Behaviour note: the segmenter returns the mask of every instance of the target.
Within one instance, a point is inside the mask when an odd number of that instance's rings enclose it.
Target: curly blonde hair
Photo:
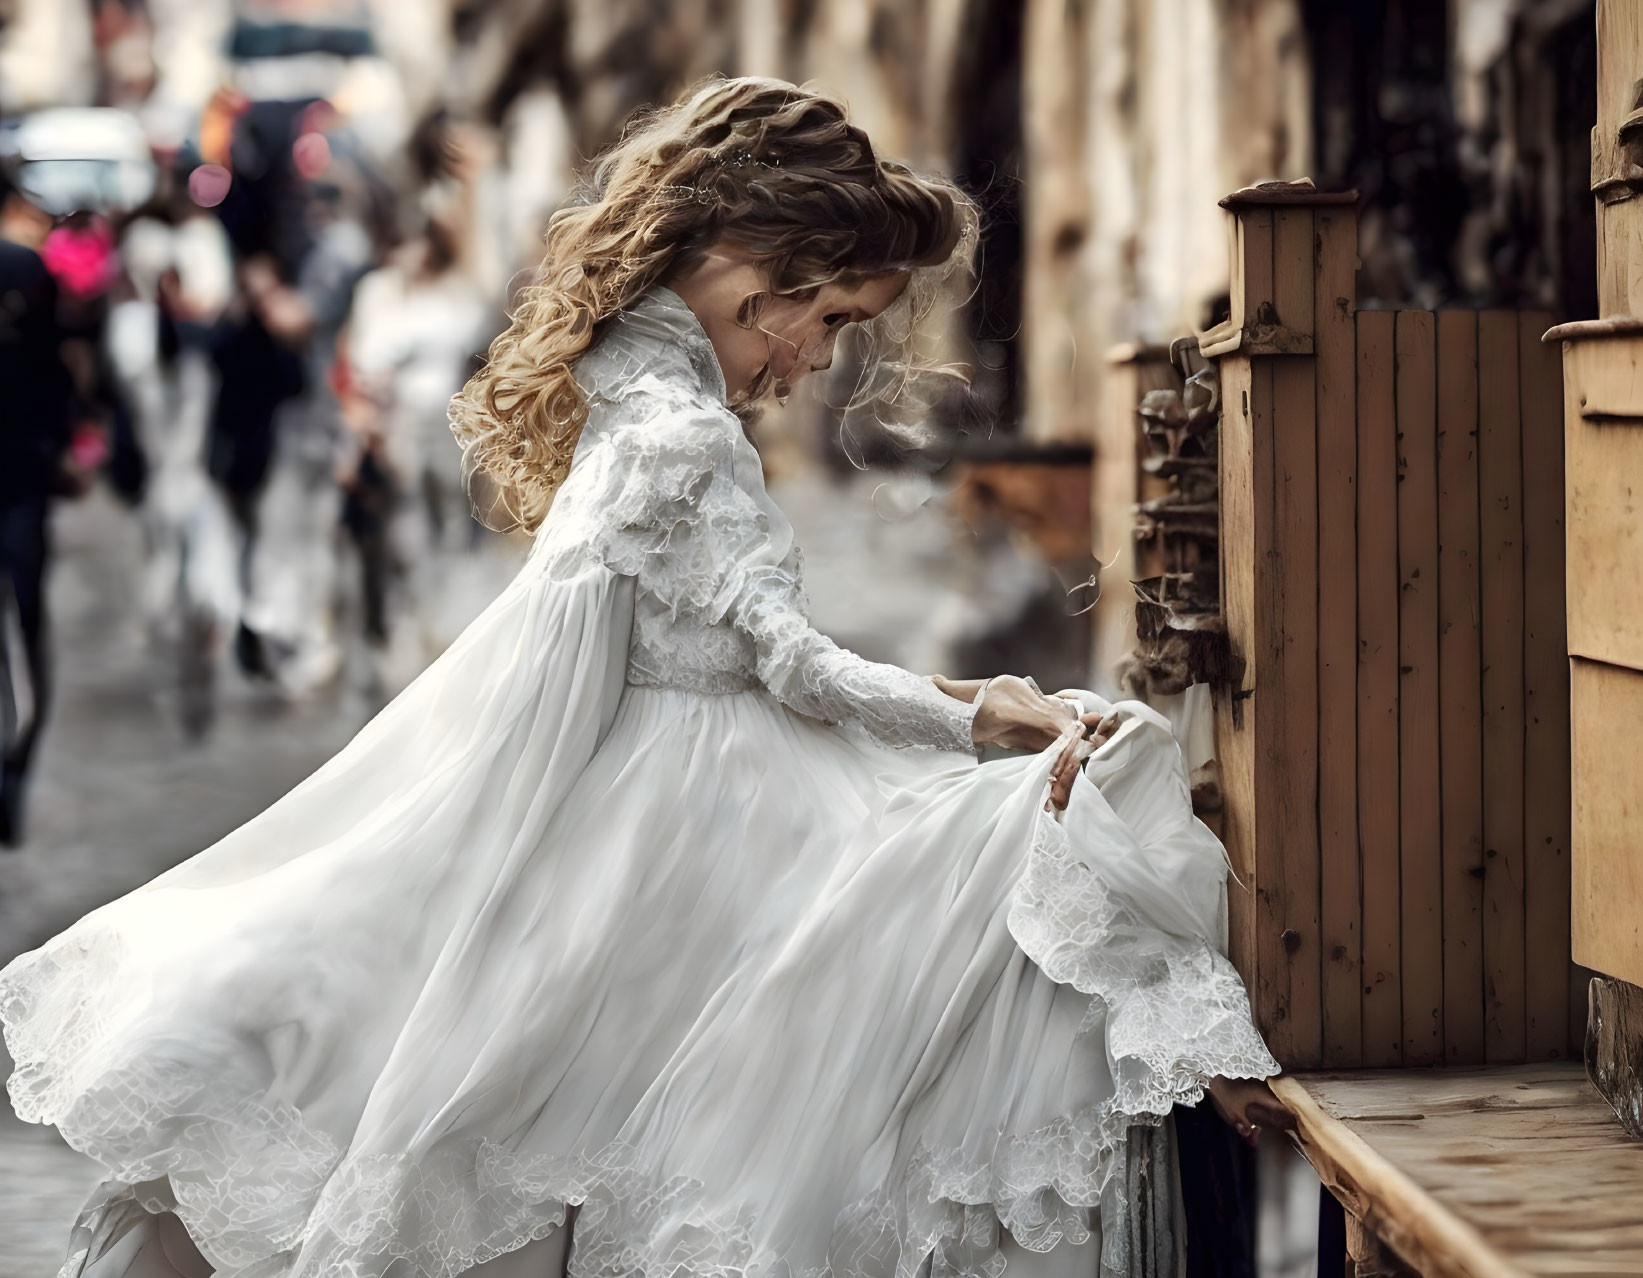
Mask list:
[[[639,114],[585,173],[577,196],[550,219],[541,269],[517,300],[510,325],[491,345],[486,364],[453,400],[450,415],[469,476],[485,475],[504,522],[531,532],[544,520],[554,492],[567,473],[588,409],[573,367],[607,321],[652,288],[686,272],[716,240],[741,245],[763,270],[770,289],[746,299],[736,320],[752,328],[771,295],[807,300],[824,284],[910,271],[911,281],[895,304],[868,326],[858,350],[866,356],[861,398],[893,400],[915,373],[944,367],[914,354],[919,323],[940,298],[944,279],[973,265],[977,217],[970,200],[953,184],[877,157],[865,132],[848,122],[843,104],[832,98],[776,79],[742,78],[707,80],[672,106]],[[767,369],[735,406],[742,410],[773,388]]]

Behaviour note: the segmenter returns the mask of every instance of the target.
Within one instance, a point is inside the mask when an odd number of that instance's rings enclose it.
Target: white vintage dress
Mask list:
[[[909,1278],[999,1273],[999,1222],[1030,1250],[1089,1238],[1130,1128],[1199,1098],[1207,1076],[1275,1073],[1224,947],[1224,856],[1192,814],[1180,756],[1161,719],[1136,705],[1119,736],[1092,759],[1061,819],[1044,808],[1055,748],[978,764],[970,739],[972,707],[941,695],[927,679],[844,652],[808,626],[791,526],[765,493],[759,456],[728,409],[712,346],[681,299],[658,288],[611,324],[577,369],[591,408],[569,477],[518,578],[439,660],[311,779],[219,843],[81,921],[0,973],[14,1108],[112,1169],[75,1233],[82,1253],[113,1214],[172,1206],[218,1272],[256,1278],[454,1274],[553,1231],[577,1203],[571,1271],[578,1278],[756,1275]]]

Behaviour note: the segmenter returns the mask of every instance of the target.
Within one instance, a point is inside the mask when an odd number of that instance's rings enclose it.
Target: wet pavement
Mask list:
[[[58,511],[58,565],[51,585],[58,693],[42,744],[30,803],[27,843],[19,850],[0,853],[0,962],[44,941],[85,912],[141,883],[210,843],[281,795],[344,743],[369,713],[364,698],[351,694],[290,707],[221,668],[216,729],[203,741],[189,741],[183,730],[175,662],[149,645],[138,621],[134,597],[140,542],[136,525],[117,505],[100,498]],[[56,1272],[74,1215],[99,1174],[96,1165],[68,1149],[51,1129],[22,1123],[0,1104],[0,1278],[43,1278]]]

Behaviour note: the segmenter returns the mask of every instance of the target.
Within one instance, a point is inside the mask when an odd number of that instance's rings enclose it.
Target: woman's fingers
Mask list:
[[[1255,1146],[1262,1126],[1288,1131],[1296,1128],[1295,1116],[1272,1092],[1264,1081],[1216,1077],[1210,1082],[1209,1091],[1217,1111],[1249,1145]]]
[[[1064,810],[1069,802],[1071,789],[1081,764],[1077,749],[1085,734],[1081,725],[1079,731],[1070,738],[1058,757],[1051,774],[1051,791],[1050,802],[1055,809]]]
[[[1098,747],[1103,744],[1115,734],[1120,724],[1120,720],[1116,712],[1110,712],[1104,715],[1100,712],[1091,712],[1081,716],[1080,721],[1089,732],[1091,741]]]
[[[1263,1098],[1259,1096],[1246,1107],[1246,1119],[1252,1123],[1285,1131],[1297,1130],[1297,1121],[1295,1116],[1281,1100],[1274,1095]]]

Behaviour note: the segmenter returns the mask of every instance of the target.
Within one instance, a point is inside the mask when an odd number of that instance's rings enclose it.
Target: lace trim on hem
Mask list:
[[[1280,1071],[1254,1024],[1242,980],[1229,961],[1204,939],[1166,933],[1142,918],[1133,904],[1111,889],[1099,874],[1074,855],[1064,828],[1047,813],[1041,813],[1024,873],[1016,885],[1006,922],[1019,947],[1053,980],[1092,996],[1081,1032],[1103,1025],[1121,1111],[1136,1114],[1165,1114],[1175,1103],[1197,1104],[1210,1077],[1266,1079]]]

